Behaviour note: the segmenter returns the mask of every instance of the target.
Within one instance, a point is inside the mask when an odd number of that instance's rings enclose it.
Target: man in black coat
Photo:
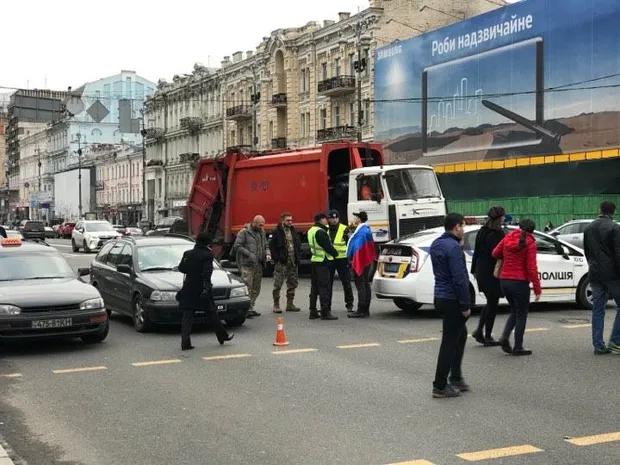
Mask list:
[[[177,296],[182,314],[182,325],[181,329],[182,345],[182,350],[190,350],[194,348],[191,344],[191,332],[195,311],[204,310],[209,322],[214,328],[218,341],[222,344],[233,339],[234,335],[227,332],[218,317],[212,293],[211,277],[213,272],[213,255],[210,248],[212,240],[210,235],[206,233],[200,233],[197,238],[196,243],[193,249],[185,252],[177,269],[185,275],[183,285]]]
[[[273,312],[277,314],[283,313],[280,307],[280,294],[285,281],[287,288],[286,292],[287,302],[285,310],[288,312],[299,312],[300,308],[294,305],[295,292],[298,285],[298,268],[301,257],[301,242],[298,234],[293,225],[293,219],[291,213],[283,212],[281,215],[281,221],[272,233],[269,243],[269,248],[272,258],[275,263],[274,272],[273,305]]]
[[[332,293],[332,279],[330,262],[339,254],[331,242],[328,232],[327,222],[328,222],[326,213],[320,212],[314,215],[315,224],[308,232],[308,238],[312,256],[311,261],[311,281],[310,304],[310,319],[336,320],[339,318],[331,313]],[[315,304],[318,295],[321,307],[320,317]]]
[[[8,238],[5,228],[2,226],[0,226],[0,237],[4,238]]]
[[[589,279],[592,291],[593,306],[592,313],[592,340],[594,348],[594,354],[599,355],[613,353],[620,353],[620,226],[612,219],[616,209],[615,203],[608,201],[603,201],[600,206],[600,216],[588,225],[584,232],[584,251],[588,263]],[[606,305],[610,296],[614,298],[617,306],[616,316],[608,346],[604,341],[603,335]]]

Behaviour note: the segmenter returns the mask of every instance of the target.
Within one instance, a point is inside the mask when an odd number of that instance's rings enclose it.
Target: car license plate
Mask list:
[[[41,329],[60,328],[69,327],[73,325],[71,318],[63,318],[59,319],[37,320],[31,321],[31,327],[34,328]]]
[[[224,311],[226,310],[226,306],[222,304],[218,304],[216,305],[217,311]]]
[[[384,264],[384,271],[387,273],[399,273],[400,263],[386,263],[388,264]]]

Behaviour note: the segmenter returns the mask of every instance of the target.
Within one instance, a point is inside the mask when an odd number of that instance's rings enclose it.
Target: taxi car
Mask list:
[[[135,331],[147,332],[156,324],[180,324],[181,316],[175,296],[183,284],[184,276],[177,268],[185,251],[194,248],[194,241],[189,238],[178,235],[125,237],[107,242],[96,256],[89,269],[81,270],[81,274],[89,274],[91,284],[99,290],[108,310],[132,317]],[[213,293],[218,316],[230,326],[240,326],[245,322],[250,306],[248,288],[237,277],[222,269],[218,262],[214,260],[214,270],[212,275]],[[195,313],[196,323],[206,320],[204,311]]]
[[[433,241],[445,232],[443,227],[420,231],[416,233],[390,242],[382,247],[378,260],[377,270],[373,279],[372,287],[378,298],[392,299],[397,307],[404,311],[413,312],[426,304],[433,305],[434,278],[430,254],[430,248]],[[539,231],[533,233],[537,247],[537,260],[542,289],[541,302],[562,302],[576,301],[582,308],[591,309],[592,294],[588,279],[588,267],[583,250]],[[475,277],[470,271],[476,235],[481,225],[466,225],[465,229],[464,242],[464,251],[470,279],[470,290],[472,298],[472,307],[485,305],[486,301],[484,294],[478,289]],[[517,228],[514,226],[506,226],[505,233]],[[504,298],[500,303],[506,303]]]
[[[109,323],[103,300],[98,291],[80,280],[62,255],[54,248],[44,243],[29,242],[16,237],[0,239],[0,340],[10,340],[34,338],[80,337],[86,343],[101,343],[108,335]]]

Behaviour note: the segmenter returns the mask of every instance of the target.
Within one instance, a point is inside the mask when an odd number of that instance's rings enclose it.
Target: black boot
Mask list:
[[[365,312],[357,310],[356,312],[347,314],[347,317],[352,318],[368,318],[369,316],[369,312]]]
[[[321,319],[324,320],[338,320],[338,317],[332,314],[331,311],[326,311],[328,312],[321,312]]]
[[[226,342],[227,342],[231,341],[234,337],[234,333],[229,333],[223,338],[219,338],[218,336],[218,340],[220,344],[221,345],[222,345]]]
[[[310,310],[309,320],[319,319],[320,317],[320,316],[317,310]]]

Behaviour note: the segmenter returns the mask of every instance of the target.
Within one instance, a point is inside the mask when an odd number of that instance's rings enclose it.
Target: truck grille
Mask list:
[[[444,220],[444,216],[434,216],[430,217],[412,218],[399,220],[399,237],[402,237],[406,235],[412,234],[420,230],[429,229],[442,226]]]

